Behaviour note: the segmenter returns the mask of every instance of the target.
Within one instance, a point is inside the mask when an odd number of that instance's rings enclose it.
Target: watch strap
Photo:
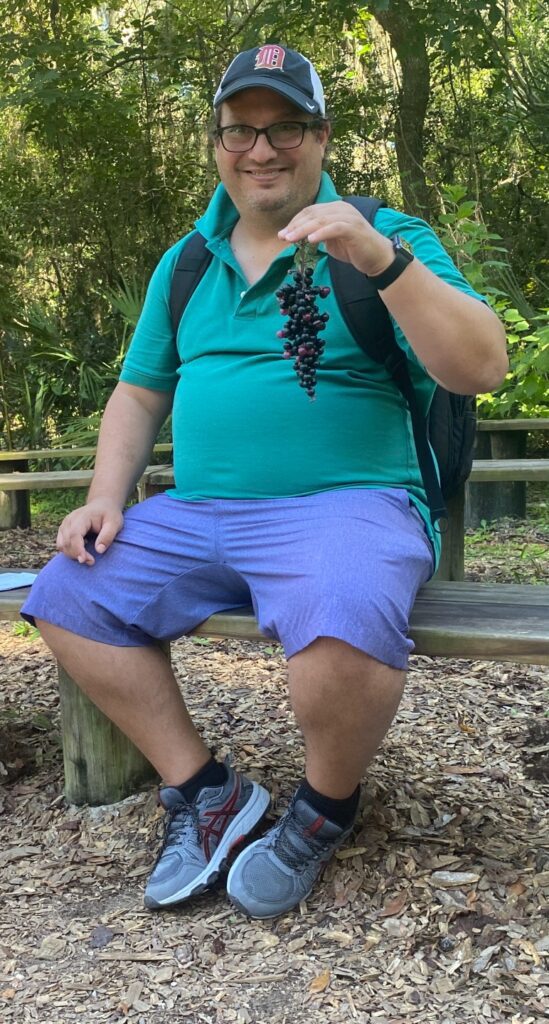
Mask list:
[[[397,279],[414,259],[413,254],[403,247],[401,240],[398,236],[394,236],[391,240],[393,245],[394,258],[391,264],[380,274],[373,276],[369,276],[369,279],[378,290],[383,290]]]

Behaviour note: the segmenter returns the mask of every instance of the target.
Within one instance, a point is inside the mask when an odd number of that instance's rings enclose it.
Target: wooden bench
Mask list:
[[[13,450],[0,450],[0,463],[18,464],[20,468],[29,468],[25,465],[30,461],[55,461],[96,456],[96,446],[83,447]],[[154,446],[154,452],[172,453],[173,448],[172,443],[159,443]]]
[[[0,491],[24,491],[71,488],[84,488],[88,486],[93,476],[93,469],[76,469],[74,470],[28,471],[14,471],[0,474]],[[549,481],[549,459],[509,460],[474,460],[470,481],[474,482],[488,482],[513,480],[530,481]],[[173,470],[172,465],[148,466],[143,478],[143,482],[159,484],[165,487],[174,486]]]
[[[421,589],[411,616],[410,632],[418,654],[549,665],[549,586],[433,581]],[[59,665],[59,679],[66,799],[74,805],[112,803],[122,799],[155,776],[153,769],[126,737],[92,704]],[[215,614],[193,632],[200,636],[273,642],[259,632],[251,608]],[[26,589],[0,591],[0,620],[15,620],[28,593]]]
[[[40,471],[22,471],[17,469],[12,471],[0,474],[0,530],[19,528],[29,528],[31,524],[29,498],[32,490],[84,489],[89,487],[94,473],[93,469],[83,469]],[[153,470],[165,469],[169,467],[155,465],[147,468],[137,486],[138,494],[142,500],[142,489],[148,474]]]
[[[489,522],[505,517],[526,518],[526,483],[536,478],[517,475],[486,478],[482,487],[477,486],[477,480],[473,478],[466,487],[465,504],[465,526],[476,528],[484,521]],[[517,463],[526,460],[528,435],[533,432],[549,432],[549,418],[519,418],[504,420],[478,420],[475,448],[475,460],[491,460],[501,465],[506,462]]]
[[[30,503],[30,489],[36,489],[82,487],[87,487],[91,478],[91,470],[70,470],[66,472],[78,474],[73,477],[51,476],[62,471],[39,471],[31,478],[27,476],[28,489],[24,485],[24,480],[9,483],[8,474],[17,473],[21,474],[29,472],[29,463],[71,461],[75,459],[86,459],[95,458],[96,447],[75,447],[54,449],[32,449],[16,451],[0,451],[0,478],[3,482],[0,486],[0,529],[29,528],[31,524]],[[153,452],[171,454],[173,447],[171,443],[160,443],[154,446]]]
[[[491,434],[504,434],[507,438],[510,433],[526,435],[530,432],[535,431],[549,431],[549,417],[533,418],[520,418],[519,417],[506,419],[477,419],[477,432]]]
[[[94,469],[75,469],[77,470],[11,472],[6,474],[0,473],[0,491],[22,491],[45,490],[77,488],[87,488],[91,482],[94,473]],[[147,467],[140,481],[144,483],[152,472],[167,471],[171,472],[171,466],[162,466],[152,465]]]

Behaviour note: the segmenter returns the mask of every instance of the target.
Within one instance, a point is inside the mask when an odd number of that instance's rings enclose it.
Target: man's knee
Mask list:
[[[319,676],[329,678],[333,676],[335,681],[344,677],[352,676],[365,681],[387,670],[403,676],[405,674],[399,670],[393,669],[365,651],[339,638],[328,636],[320,636],[305,648],[294,655],[288,661],[289,671],[292,676],[297,677],[302,673],[314,672]]]
[[[289,680],[294,709],[300,718],[306,717],[321,718],[338,715],[347,706],[359,704],[394,702],[401,699],[405,681],[405,672],[385,664],[363,651],[341,640],[330,637],[319,637],[305,649],[288,660]]]

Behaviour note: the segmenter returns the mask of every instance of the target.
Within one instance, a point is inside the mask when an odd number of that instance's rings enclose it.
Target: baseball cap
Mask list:
[[[263,87],[276,91],[289,99],[301,109],[321,117],[325,117],[325,105],[323,89],[318,75],[310,61],[300,53],[277,44],[269,43],[237,54],[226,71],[215,94],[213,104],[215,108],[237,92],[249,87]]]

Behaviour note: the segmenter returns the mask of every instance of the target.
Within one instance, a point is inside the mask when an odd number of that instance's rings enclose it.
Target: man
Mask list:
[[[145,305],[118,384],[107,406],[101,427],[95,473],[86,505],[70,514],[59,527],[59,554],[38,578],[25,607],[59,660],[87,694],[151,760],[164,782],[159,797],[167,812],[164,843],[144,896],[148,907],[163,907],[201,892],[226,871],[232,850],[258,825],[270,802],[266,790],[213,757],[188,716],[169,664],[153,641],[182,635],[213,612],[252,602],[262,630],[281,641],[287,658],[291,700],[305,743],[306,775],[278,824],[237,856],[226,881],[230,900],[253,918],[274,917],[306,898],[326,861],[349,835],[357,812],[360,780],[390,725],[401,698],[408,655],[407,621],[417,590],[433,573],[437,549],[403,400],[384,368],[371,363],[348,333],[332,293],[323,302],[329,317],[313,403],[301,388],[275,334],[283,324],[275,293],[288,278],[298,242],[306,238],[320,247],[314,285],[328,286],[327,252],[376,281],[413,370],[416,387],[427,409],[436,381],[459,393],[485,392],[501,383],[507,368],[503,328],[491,310],[472,292],[425,223],[391,210],[379,210],[374,227],[340,198],[321,166],[330,132],[320,80],[305,56],[271,44],[239,54],[230,65],[215,96],[215,150],[221,182],[198,226],[214,259],[187,306],[175,340],[168,311],[171,277],[185,238],[165,254],[152,277]],[[173,411],[175,489],[124,511],[124,505],[147,463],[158,429]],[[392,239],[398,229],[414,250],[414,261],[399,261]]]

